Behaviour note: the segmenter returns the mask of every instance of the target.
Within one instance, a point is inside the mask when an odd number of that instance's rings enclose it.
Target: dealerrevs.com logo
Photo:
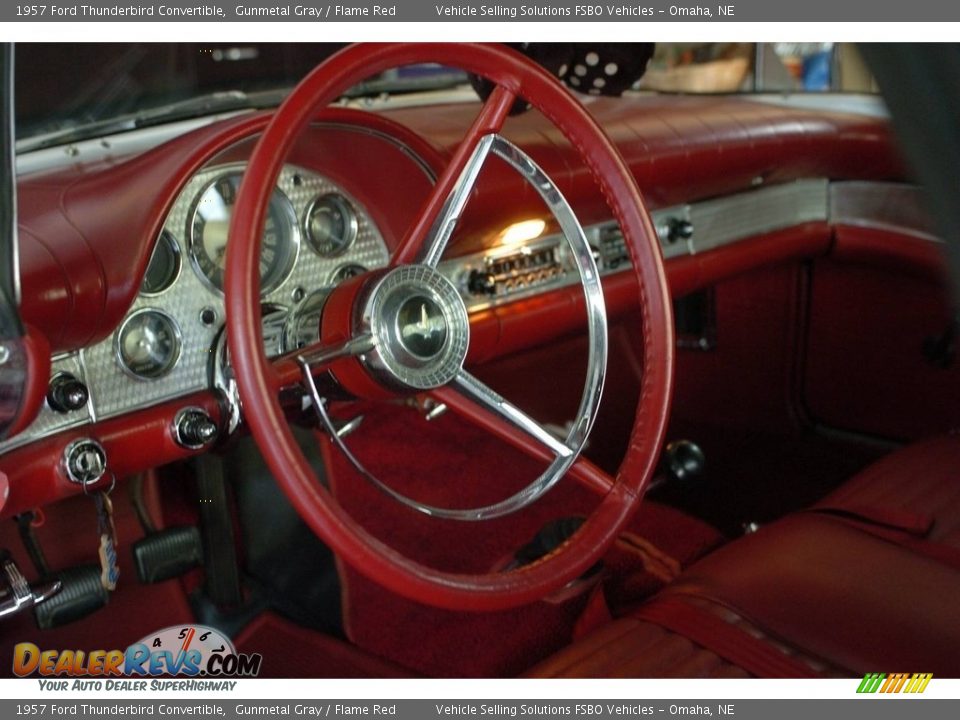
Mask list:
[[[19,678],[32,676],[100,679],[172,676],[199,677],[254,677],[259,674],[262,658],[260,654],[237,653],[230,639],[214,628],[200,625],[170,626],[148,636],[122,650],[116,649],[109,650],[43,649],[30,642],[19,643],[14,647],[13,672]],[[69,689],[66,687],[54,687],[50,689]]]

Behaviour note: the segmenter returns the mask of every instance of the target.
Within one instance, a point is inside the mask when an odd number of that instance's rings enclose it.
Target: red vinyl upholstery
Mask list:
[[[707,643],[714,649],[707,649],[677,629],[669,629],[660,623],[678,610],[678,603],[668,602],[661,598],[641,608],[637,615],[618,619],[544,661],[527,673],[529,677],[618,678],[638,677],[715,678],[844,676],[849,673],[768,636],[759,628],[728,608],[699,598],[684,597],[681,602],[689,608],[691,616],[696,616],[708,626],[715,623],[724,625],[735,638],[731,643],[728,639],[719,646],[712,641]],[[661,610],[666,612],[657,614],[654,622],[647,613],[652,609]],[[767,658],[755,658],[758,648],[767,653]],[[750,672],[741,665],[749,665],[755,672]]]
[[[939,676],[960,677],[960,612],[960,571],[925,550],[960,547],[960,435],[949,435],[908,447],[876,463],[815,506],[815,512],[801,512],[778,521],[715,552],[689,569],[654,602],[686,603],[692,609],[687,615],[705,614],[739,626],[746,638],[709,637],[698,645],[679,632],[662,629],[672,623],[652,623],[642,607],[637,617],[618,620],[533,669],[535,676],[730,676],[747,670],[719,656],[732,657],[758,640],[777,648],[785,656],[825,675],[844,674],[853,676],[873,671],[931,672]],[[872,512],[876,518],[910,520],[903,532],[888,524],[877,535],[869,523],[849,519]]]
[[[533,677],[616,678],[633,677],[673,677],[742,678],[749,677],[748,673],[680,635],[636,618],[623,618],[614,621],[535,667],[528,675]]]
[[[844,508],[854,510],[884,509],[900,511],[926,517],[932,525],[926,539],[932,542],[960,548],[960,434],[952,433],[913,444],[886,457],[869,467],[818,503],[817,507]]]

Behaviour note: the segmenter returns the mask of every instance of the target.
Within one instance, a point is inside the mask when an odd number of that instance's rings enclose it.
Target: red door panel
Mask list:
[[[949,294],[937,280],[883,265],[822,260],[815,263],[812,284],[810,322],[805,381],[805,400],[813,419],[831,426],[899,440],[910,440],[935,434],[960,425],[960,360],[947,354],[938,362],[926,358],[923,343],[942,338],[953,318]]]

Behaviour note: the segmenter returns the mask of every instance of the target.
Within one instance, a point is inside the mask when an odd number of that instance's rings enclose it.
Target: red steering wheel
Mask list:
[[[614,146],[582,106],[553,76],[520,54],[502,46],[470,44],[375,44],[350,46],[315,68],[281,104],[252,152],[234,209],[225,275],[228,342],[245,419],[272,472],[303,519],[346,563],[389,589],[419,602],[453,609],[496,610],[535,601],[575,579],[599,559],[631,517],[656,466],[666,426],[672,388],[674,340],[670,301],[657,236],[633,177]],[[398,392],[429,392],[505,440],[539,458],[557,462],[557,477],[569,475],[603,495],[599,505],[570,540],[538,561],[509,572],[471,575],[443,572],[415,562],[369,534],[345,512],[315,476],[292,433],[279,398],[280,387],[289,381],[289,361],[269,361],[264,353],[259,300],[259,256],[267,206],[281,168],[297,138],[323,108],[363,79],[396,67],[429,62],[460,68],[491,80],[495,86],[391,260],[390,267],[370,279],[356,278],[335,288],[325,306],[320,345],[305,351],[314,366],[333,367],[338,380],[353,393],[370,398],[395,397]],[[463,180],[492,144],[518,96],[526,100],[554,124],[573,145],[599,185],[625,237],[637,283],[643,369],[640,395],[627,455],[614,479],[580,456],[583,443],[551,449],[541,434],[520,432],[525,416],[491,412],[478,404],[472,376],[461,370],[470,331],[456,332],[467,311],[433,269],[472,185]],[[418,326],[428,338],[427,307],[446,333],[435,349],[424,350],[387,339],[376,328],[398,327],[409,299],[398,288],[414,287]],[[585,293],[589,282],[600,288],[590,253],[580,267]],[[567,237],[583,233],[575,219]],[[601,292],[599,296],[599,318],[605,321]],[[583,441],[593,419],[581,426]],[[534,165],[523,155],[516,165]],[[364,330],[358,329],[357,316],[364,316]],[[380,315],[392,313],[388,322],[379,323]],[[501,153],[513,148],[503,140]],[[602,335],[605,360],[606,328]]]

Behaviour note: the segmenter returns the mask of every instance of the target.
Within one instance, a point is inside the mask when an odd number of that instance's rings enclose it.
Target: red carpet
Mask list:
[[[317,678],[326,677],[349,678],[389,678],[412,677],[409,672],[369,655],[342,641],[298,626],[270,612],[265,612],[244,629],[234,640],[237,651],[243,653],[260,653],[264,658],[258,678]]]
[[[575,623],[586,602],[585,594],[558,604],[542,602],[505,612],[478,614],[438,610],[402,599],[347,568],[343,569],[345,627],[350,638],[362,649],[428,676],[446,677],[514,676],[571,641]],[[380,407],[369,411],[360,429],[346,440],[349,447],[376,475],[399,491],[432,504],[462,507],[499,500],[524,486],[540,472],[540,465],[449,413],[429,423],[410,409]],[[597,500],[570,481],[563,482],[531,507],[507,517],[480,523],[435,520],[398,505],[359,476],[337,451],[331,454],[331,486],[338,499],[371,533],[423,563],[449,571],[484,572],[529,541],[544,524],[555,518],[588,514]],[[630,530],[685,565],[722,541],[716,530],[674,510],[647,501],[634,520]],[[642,599],[627,597],[632,592],[649,592],[660,584],[655,579],[634,576],[633,582],[619,583],[613,595],[618,602]],[[616,564],[622,564],[623,553],[616,553]]]

